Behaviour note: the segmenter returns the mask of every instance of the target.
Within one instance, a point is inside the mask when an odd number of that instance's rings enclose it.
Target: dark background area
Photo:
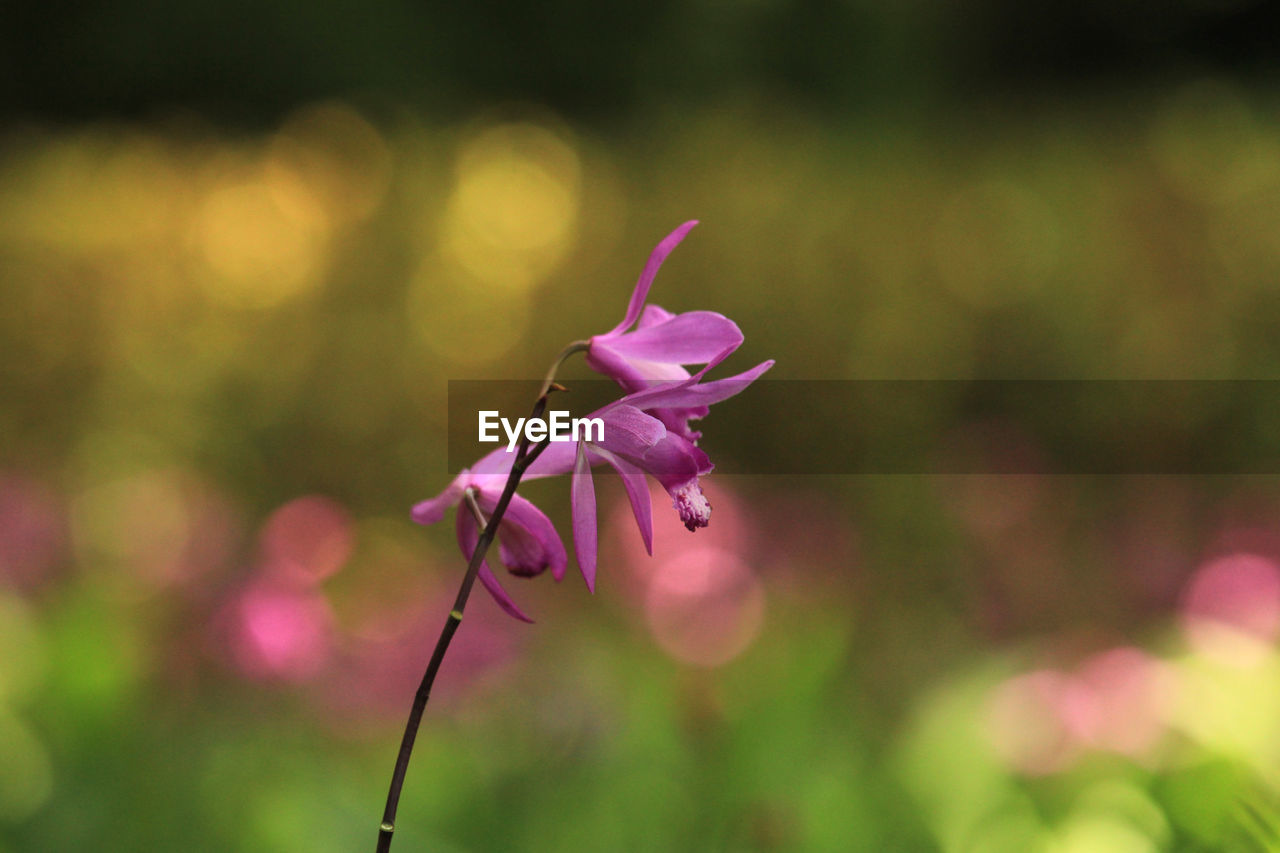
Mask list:
[[[534,101],[573,119],[622,117],[639,107],[720,99],[730,90],[758,89],[820,108],[886,105],[910,109],[953,104],[982,95],[1073,93],[1084,87],[1143,85],[1190,73],[1220,72],[1270,80],[1277,74],[1275,34],[1280,31],[1280,6],[1247,0],[1200,0],[1196,2],[1015,2],[881,3],[828,0],[759,0],[745,3],[697,2],[599,3],[575,0],[470,4],[400,0],[291,2],[117,0],[113,2],[8,3],[0,20],[0,109],[6,116],[61,121],[105,116],[150,117],[188,108],[232,123],[269,123],[295,103],[326,97],[402,103],[456,117],[479,101]]]

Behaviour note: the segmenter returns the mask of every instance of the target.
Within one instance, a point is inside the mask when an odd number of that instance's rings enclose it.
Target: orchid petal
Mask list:
[[[503,561],[509,568],[535,572],[549,567],[557,581],[562,580],[567,566],[567,556],[563,543],[549,518],[532,502],[518,494],[514,493],[499,528],[500,544]]]
[[[591,369],[604,376],[615,379],[627,389],[644,387],[645,376],[627,359],[620,354],[615,352],[607,345],[617,338],[600,339],[596,338],[590,341],[585,357],[586,362]]]
[[[574,459],[574,448],[571,442],[551,442],[525,471],[522,479],[529,480],[565,474],[572,470]],[[473,465],[470,469],[473,475],[500,475],[505,478],[509,473],[517,455],[515,450],[508,452],[505,445],[496,448]]]
[[[675,314],[655,304],[649,304],[645,306],[640,318],[637,329],[643,329],[660,324],[675,317]]]
[[[614,379],[629,393],[651,387],[657,381],[679,381],[689,378],[690,374],[680,364],[650,361],[626,357],[612,349],[612,344],[623,338],[612,338],[607,345],[598,340],[592,341],[586,355],[588,366],[598,373]]]
[[[470,471],[476,475],[505,475],[509,473],[516,457],[516,451],[507,451],[506,444],[502,444],[484,456],[470,467]]]
[[[670,253],[684,238],[691,229],[699,223],[695,219],[681,224],[659,243],[652,252],[636,284],[624,320],[607,335],[615,335],[623,332],[635,323],[638,319],[652,283],[660,267]]]
[[[593,452],[613,467],[621,477],[628,498],[644,545],[648,554],[652,556],[652,522],[651,501],[648,487],[641,469],[609,452],[595,447]]]
[[[664,408],[689,408],[707,406],[730,398],[741,392],[774,365],[774,360],[768,360],[747,371],[732,377],[706,382],[697,382],[705,371],[700,371],[688,380],[638,392],[623,397],[620,402],[643,409]]]
[[[683,408],[657,408],[650,410],[651,414],[660,419],[669,430],[696,444],[702,433],[690,427],[690,421],[699,420],[706,417],[711,409],[707,406]]]
[[[478,571],[477,576],[502,610],[512,617],[528,623],[534,622],[514,602],[506,593],[488,566],[486,561],[482,560]],[[469,562],[472,557],[478,542],[479,535],[477,521],[469,512],[462,510],[457,513],[456,529],[458,541],[463,554]]]
[[[664,362],[631,358],[626,360],[630,368],[629,377],[615,377],[627,393],[654,387],[659,384],[682,381],[690,377],[690,373],[680,363]]]
[[[458,504],[464,491],[467,472],[464,471],[450,483],[448,487],[436,497],[420,502],[413,507],[411,513],[413,520],[417,523],[426,525],[438,522],[442,519],[447,509]]]
[[[616,404],[600,410],[600,417],[604,422],[603,437],[597,444],[605,449],[625,456],[640,457],[667,435],[667,428],[659,419],[627,404]]]
[[[726,355],[740,346],[745,337],[734,322],[720,314],[709,311],[690,311],[676,316],[658,324],[621,335],[607,342],[609,350],[626,358],[677,364],[700,364],[709,363],[718,356]]]
[[[565,474],[572,471],[574,462],[574,447],[572,441],[556,441],[550,443],[526,470],[523,479],[538,479]]]
[[[575,552],[581,570],[588,589],[594,593],[597,553],[597,530],[596,505],[593,481],[585,450],[585,442],[578,442],[576,460],[571,482],[571,502]]]
[[[682,437],[670,432],[665,439],[653,447],[639,463],[639,467],[657,479],[665,488],[709,473],[714,467],[703,450]]]
[[[489,592],[500,608],[509,615],[521,621],[532,624],[534,620],[524,613],[514,602],[504,590],[486,562],[482,562],[478,572],[477,577]]]

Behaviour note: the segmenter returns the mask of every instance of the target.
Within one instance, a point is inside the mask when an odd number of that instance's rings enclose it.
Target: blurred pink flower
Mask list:
[[[991,698],[988,717],[988,731],[997,755],[1013,769],[1029,775],[1047,775],[1062,771],[1074,763],[1079,753],[1079,741],[1075,734],[1083,726],[1088,726],[1095,714],[1093,698],[1085,686],[1070,675],[1054,670],[1045,669],[1008,679],[997,688]]]
[[[1091,693],[1094,712],[1075,732],[1082,741],[1094,747],[1136,758],[1144,756],[1155,746],[1165,728],[1165,712],[1169,698],[1169,685],[1163,664],[1137,647],[1119,647],[1102,652],[1086,661],[1079,667],[1077,676],[1080,684]]]
[[[375,618],[356,625],[342,635],[340,647],[336,650],[332,675],[321,682],[321,698],[334,714],[337,732],[349,732],[348,722],[361,719],[380,720],[402,716],[404,695],[412,692],[422,675],[420,659],[404,653],[406,648],[430,648],[438,635],[440,609],[448,608],[454,594],[442,585],[419,589],[417,595],[400,601],[397,608],[388,613],[384,605]],[[471,690],[479,679],[491,679],[520,650],[509,630],[513,626],[507,617],[487,608],[467,615],[468,629],[457,637],[451,647],[450,664],[443,668],[432,690],[431,701],[446,705],[464,688]]]
[[[1171,693],[1163,664],[1136,647],[1116,647],[1091,657],[1073,672],[1043,669],[1009,679],[994,691],[989,710],[990,734],[998,755],[1014,770],[1031,775],[1051,774],[1067,769],[1084,750],[1104,750],[1139,760],[1150,753],[1166,729],[1165,711]]]
[[[287,502],[274,511],[265,524],[260,535],[262,555],[268,572],[304,585],[315,584],[337,572],[350,557],[355,542],[350,515],[339,503],[320,495],[307,495]]]
[[[0,477],[0,581],[21,589],[33,589],[46,580],[56,563],[62,558],[66,543],[65,511],[51,489],[39,482],[22,476],[4,475]]]
[[[1280,634],[1280,566],[1267,557],[1250,553],[1236,553],[1210,561],[1198,569],[1188,584],[1183,597],[1183,626],[1192,645],[1201,651],[1220,656],[1225,655],[1241,663],[1253,662],[1261,648],[1273,643]]]
[[[332,613],[324,597],[312,591],[283,588],[268,584],[256,584],[248,587],[232,602],[227,618],[231,651],[235,663],[248,675],[258,678],[278,678],[289,681],[304,681],[318,674],[328,660],[331,652]]]
[[[766,598],[763,586],[749,566],[733,552],[711,547],[696,547],[659,560],[652,574],[645,601],[649,627],[658,643],[675,659],[691,665],[710,667],[726,664],[747,649],[758,634],[763,624]]]

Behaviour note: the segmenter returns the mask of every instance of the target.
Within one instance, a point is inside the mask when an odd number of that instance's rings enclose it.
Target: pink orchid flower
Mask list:
[[[659,269],[667,257],[697,223],[693,220],[682,224],[661,241],[652,252],[637,282],[623,320],[612,331],[589,338],[586,360],[594,370],[617,381],[625,391],[634,392],[651,386],[657,381],[685,380],[691,377],[686,365],[705,365],[712,367],[739,347],[744,339],[738,326],[723,315],[709,311],[696,311],[674,314],[656,305],[644,304]]]
[[[737,395],[775,364],[770,359],[737,376],[706,382],[700,381],[708,368],[684,381],[667,384],[632,393],[592,414],[604,421],[603,442],[580,441],[576,446],[571,483],[571,499],[575,552],[588,587],[594,589],[597,543],[595,500],[591,466],[603,460],[620,474],[647,552],[652,553],[652,525],[649,493],[643,474],[653,476],[671,496],[673,506],[690,532],[709,524],[711,507],[702,492],[699,480],[714,468],[705,452],[696,446],[695,440],[670,427],[664,414],[708,410],[711,405]]]
[[[720,314],[703,310],[674,314],[644,301],[663,260],[697,223],[690,220],[674,230],[653,251],[637,283],[623,321],[610,332],[589,339],[586,358],[592,368],[616,380],[628,394],[588,416],[605,422],[600,441],[551,442],[523,474],[525,480],[571,473],[571,505],[575,553],[586,584],[594,592],[597,561],[596,502],[591,468],[604,462],[619,473],[647,552],[652,553],[652,510],[645,474],[654,477],[670,495],[675,509],[690,532],[708,525],[711,509],[698,481],[714,468],[705,452],[695,445],[702,434],[689,428],[689,421],[707,416],[711,405],[738,394],[774,365],[772,359],[733,377],[703,382],[703,376],[740,346],[744,339],[736,324]],[[549,568],[557,581],[564,577],[567,559],[564,545],[547,516],[517,493],[498,528],[501,561],[513,575],[531,577]],[[517,453],[501,446],[461,473],[439,496],[415,505],[413,519],[422,524],[435,523],[471,489],[483,513],[489,514],[497,504]],[[458,508],[457,537],[464,556],[469,560],[479,540],[479,523],[467,507]],[[504,611],[521,620],[531,621],[508,596],[485,561],[477,575]],[[690,374],[686,365],[704,365],[696,374]]]
[[[549,568],[557,581],[563,579],[567,564],[566,550],[551,521],[531,502],[517,493],[513,496],[497,531],[500,559],[511,574],[522,577],[534,577]],[[511,463],[508,458],[506,471],[485,472],[482,467],[485,459],[471,469],[464,469],[439,496],[417,503],[412,510],[413,521],[426,525],[440,521],[448,508],[462,504],[466,489],[472,489],[478,506],[486,516],[492,512],[502,492]],[[481,564],[477,577],[504,611],[521,621],[532,622],[518,607],[501,586],[485,560]],[[456,518],[456,533],[460,548],[466,559],[470,559],[479,539],[479,523],[467,506],[459,506]]]
[[[708,525],[711,509],[697,480],[714,469],[704,450],[671,428],[655,413],[666,410],[706,409],[741,392],[775,364],[770,359],[739,375],[712,381],[702,381],[705,369],[681,382],[673,382],[630,394],[589,414],[587,418],[600,418],[604,424],[602,440],[551,443],[524,475],[525,480],[571,473],[571,499],[575,552],[588,588],[594,590],[597,543],[594,486],[590,468],[604,462],[619,473],[647,552],[652,553],[651,501],[644,477],[649,474],[670,494],[675,509],[690,532]],[[516,453],[499,447],[471,467],[470,474],[505,478]]]

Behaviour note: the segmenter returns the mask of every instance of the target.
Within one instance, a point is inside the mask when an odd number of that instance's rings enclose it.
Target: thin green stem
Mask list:
[[[586,340],[578,340],[566,346],[553,362],[545,377],[544,381],[539,392],[539,399],[545,399],[548,394],[555,384],[555,376],[559,368],[569,357],[578,352],[586,352],[589,348],[590,342]]]

